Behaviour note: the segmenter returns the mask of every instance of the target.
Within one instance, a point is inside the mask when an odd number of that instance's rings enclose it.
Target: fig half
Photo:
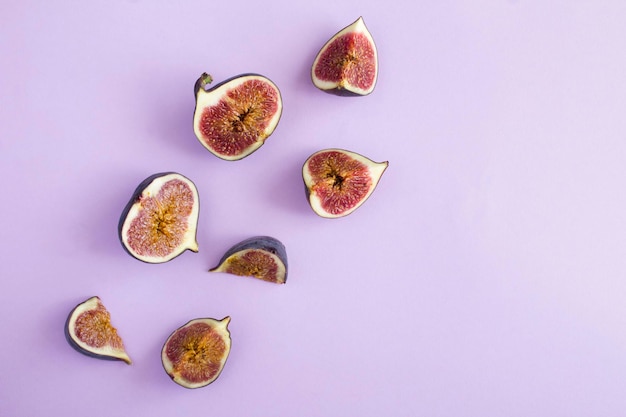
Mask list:
[[[285,246],[278,240],[269,236],[256,236],[245,240],[233,246],[225,253],[216,267],[211,269],[210,272],[223,272],[241,276],[247,276],[252,277],[266,281],[281,284],[285,284],[287,277],[287,256]]]
[[[264,144],[265,140],[273,133],[280,119],[282,112],[282,99],[278,87],[270,80],[262,75],[254,74],[244,74],[229,79],[208,90],[206,88],[212,81],[212,77],[204,72],[196,82],[195,87],[196,104],[193,123],[196,136],[202,145],[212,153],[223,160],[239,160],[251,154]]]
[[[110,314],[101,301],[99,297],[94,296],[79,304],[70,312],[66,321],[65,328],[65,335],[68,342],[74,349],[88,356],[100,359],[122,361],[130,365],[132,361],[126,352],[123,342],[116,329],[111,323]]]
[[[344,96],[362,96],[370,94],[374,89],[378,75],[378,62],[377,49],[373,39],[362,18],[360,16],[356,21],[336,33],[319,51],[313,63],[312,70],[312,80],[314,85],[322,91]]]
[[[180,174],[172,172],[154,174],[145,179],[136,189],[122,213],[118,227],[119,237],[123,246],[130,255],[142,261],[149,263],[160,263],[169,261],[187,250],[198,252],[196,234],[199,211],[199,201],[197,189],[192,181]]]
[[[162,350],[162,364],[167,374],[178,384],[186,388],[198,388],[206,386],[216,380],[222,371],[230,352],[231,340],[228,328],[231,318],[226,316],[222,321],[210,318],[200,318],[192,320],[176,330],[167,338]]]
[[[372,193],[377,185],[382,175],[388,166],[388,162],[376,162],[357,153],[341,149],[326,149],[317,152],[310,156],[304,164],[302,173],[308,200],[311,207],[319,216],[327,218],[336,218],[346,216],[361,206]]]

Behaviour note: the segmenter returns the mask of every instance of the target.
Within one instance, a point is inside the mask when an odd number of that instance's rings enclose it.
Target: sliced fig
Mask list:
[[[266,236],[257,236],[245,240],[235,245],[228,250],[221,259],[218,266],[210,270],[210,272],[223,272],[241,276],[247,276],[257,278],[266,281],[281,284],[285,284],[287,277],[287,256],[285,246],[278,240],[272,237]]]
[[[373,39],[362,18],[360,16],[356,21],[336,33],[319,51],[313,63],[312,70],[312,80],[314,85],[322,91],[344,96],[362,96],[370,94],[374,89],[378,75],[378,62],[377,49]]]
[[[231,340],[228,328],[231,318],[227,316],[221,320],[206,318],[193,319],[173,332],[166,341],[162,350],[162,364],[167,374],[178,384],[186,388],[199,388],[207,385],[216,380],[222,371],[230,352]]]
[[[65,328],[65,335],[68,342],[74,349],[88,356],[100,359],[122,361],[130,365],[132,361],[126,352],[123,342],[116,329],[111,323],[110,314],[101,301],[99,297],[94,296],[79,304],[70,312],[66,321]]]
[[[274,132],[282,113],[282,99],[278,87],[270,80],[262,75],[254,74],[244,74],[229,79],[207,90],[207,86],[212,82],[212,77],[204,72],[196,82],[195,87],[196,104],[194,116],[194,131],[198,139],[203,146],[219,158],[226,160],[239,160],[251,154],[264,144],[265,140]]]
[[[388,162],[375,162],[357,153],[341,149],[326,149],[317,152],[310,156],[304,164],[302,173],[308,200],[311,207],[320,217],[335,218],[346,216],[361,206],[374,190],[384,172],[388,166]]]
[[[199,201],[197,189],[192,181],[180,174],[172,172],[166,172],[153,175],[144,180],[137,188],[122,213],[118,227],[120,241],[128,253],[139,260],[149,263],[160,263],[169,261],[187,250],[198,252],[196,234],[199,211]]]

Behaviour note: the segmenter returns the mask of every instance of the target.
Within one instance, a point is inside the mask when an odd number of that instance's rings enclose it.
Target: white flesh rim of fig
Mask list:
[[[116,348],[109,346],[95,348],[88,345],[79,339],[76,333],[76,327],[75,325],[78,317],[85,312],[95,310],[101,303],[100,297],[94,296],[77,306],[72,312],[68,320],[68,332],[73,342],[81,348],[86,351],[97,355],[117,358],[128,364],[131,364],[131,360],[124,349],[116,349]]]
[[[246,253],[256,251],[262,251],[273,259],[277,266],[276,276],[277,282],[284,283],[285,281],[286,270],[283,262],[280,257],[268,251],[261,249],[255,248],[257,249],[252,248],[239,251],[233,254],[226,259],[220,265],[215,268],[210,270],[210,272],[216,272],[229,273],[227,270],[231,259],[238,258],[246,255]],[[248,276],[255,277],[250,275]]]
[[[263,145],[265,141],[274,131],[280,119],[282,112],[282,97],[279,89],[272,81],[265,77],[258,75],[245,75],[228,81],[216,88],[208,91],[201,89],[197,92],[196,99],[196,105],[194,115],[194,133],[204,147],[212,153],[224,160],[239,160],[253,152]],[[243,150],[240,154],[232,155],[227,155],[216,152],[201,138],[205,137],[199,128],[203,111],[205,108],[214,106],[219,103],[229,90],[235,89],[244,83],[251,80],[259,80],[271,86],[277,93],[278,100],[277,105],[278,108],[276,112],[268,122],[267,126],[262,135],[252,144]]]
[[[376,84],[378,73],[378,58],[376,45],[371,34],[367,28],[362,17],[359,17],[356,21],[343,29],[336,34],[325,44],[316,57],[313,63],[312,70],[312,79],[316,87],[322,90],[331,90],[339,88],[347,90],[359,95],[366,95],[371,93],[374,89]],[[371,86],[367,89],[362,89],[352,85],[346,85],[341,81],[337,82],[321,80],[315,74],[315,70],[323,53],[331,43],[340,37],[349,33],[354,33],[363,34],[368,40],[372,46],[374,54],[375,72],[374,79]]]
[[[196,235],[197,224],[199,215],[199,198],[197,189],[193,183],[187,178],[182,175],[175,173],[171,173],[154,179],[143,191],[140,198],[131,207],[124,221],[121,233],[124,238],[124,245],[133,256],[140,260],[150,263],[160,263],[169,261],[179,255],[186,250],[190,250],[193,252],[198,252],[198,245]],[[158,194],[164,184],[176,178],[189,186],[192,192],[194,200],[192,207],[192,211],[187,218],[187,227],[183,238],[180,245],[167,255],[161,257],[147,256],[142,255],[133,250],[127,243],[126,240],[131,223],[143,209],[141,200]]]
[[[207,385],[216,380],[221,373],[230,353],[231,343],[230,333],[227,327],[232,319],[228,316],[220,320],[205,318],[193,319],[175,331],[169,336],[164,345],[162,351],[162,364],[167,374],[172,378],[174,382],[187,388],[199,388]],[[169,343],[173,336],[183,329],[197,323],[204,323],[210,326],[220,337],[224,341],[226,354],[221,358],[219,370],[213,378],[209,380],[196,383],[191,382],[183,378],[174,371],[174,365],[167,355],[167,348]]]
[[[353,212],[365,202],[373,192],[377,185],[382,175],[389,165],[388,161],[380,162],[375,162],[364,156],[353,152],[340,149],[326,149],[317,152],[310,156],[304,164],[303,173],[303,179],[306,186],[309,191],[309,202],[313,210],[322,217],[329,218],[336,218],[343,217]],[[339,214],[334,214],[327,212],[323,206],[319,197],[312,189],[315,183],[315,181],[308,168],[310,160],[317,155],[325,152],[340,152],[360,162],[366,166],[369,172],[372,184],[366,195],[353,207]]]

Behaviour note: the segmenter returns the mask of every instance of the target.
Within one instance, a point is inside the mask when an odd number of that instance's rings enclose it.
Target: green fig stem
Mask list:
[[[212,76],[205,72],[198,79],[195,84],[194,89],[194,94],[196,97],[200,90],[206,91],[206,86],[210,84],[213,80]]]

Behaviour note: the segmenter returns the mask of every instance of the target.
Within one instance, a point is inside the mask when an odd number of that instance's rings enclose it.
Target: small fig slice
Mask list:
[[[247,276],[257,278],[266,281],[281,284],[285,284],[287,277],[287,256],[285,246],[278,240],[272,237],[266,236],[257,236],[245,240],[235,245],[228,250],[221,259],[218,266],[210,270],[210,272],[223,272],[241,276]]]
[[[308,200],[311,207],[319,216],[327,218],[336,218],[346,216],[361,206],[374,190],[384,172],[388,166],[388,162],[375,162],[357,153],[341,149],[326,149],[317,152],[310,156],[304,164],[302,173]]]
[[[149,263],[161,263],[169,261],[187,250],[198,252],[196,234],[199,211],[199,201],[197,189],[192,181],[180,174],[172,172],[151,175],[139,185],[122,213],[118,227],[119,237],[123,246],[130,255],[142,261]]]
[[[198,388],[206,386],[216,380],[222,371],[230,352],[231,340],[228,328],[231,318],[226,317],[221,320],[209,318],[200,318],[192,320],[176,330],[167,338],[162,350],[162,364],[167,374],[178,384],[186,388]]]
[[[122,361],[130,365],[132,361],[126,352],[123,342],[116,329],[111,323],[110,314],[101,301],[99,297],[94,296],[79,304],[71,311],[66,321],[65,328],[65,335],[68,342],[74,349],[88,356],[100,359]]]
[[[362,96],[370,94],[374,89],[378,75],[378,61],[376,45],[362,18],[361,16],[357,20],[334,35],[322,48],[318,53],[313,63],[312,70],[312,80],[314,85],[322,91],[344,96]]]
[[[204,72],[196,82],[195,87],[196,104],[193,123],[196,136],[202,145],[212,153],[223,160],[239,160],[251,154],[264,144],[265,140],[274,132],[282,113],[282,99],[278,87],[270,80],[262,75],[254,74],[244,74],[229,79],[207,90],[206,86],[212,82],[212,77]]]

